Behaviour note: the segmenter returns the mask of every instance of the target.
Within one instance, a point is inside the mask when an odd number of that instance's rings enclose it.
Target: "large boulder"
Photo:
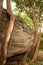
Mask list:
[[[21,17],[17,16],[16,17],[14,24],[14,27],[12,32],[11,37],[9,41],[8,50],[8,57],[10,57],[14,55],[24,53],[30,50],[32,46],[34,43],[34,35],[35,37],[34,32],[28,25],[27,27],[26,23],[24,23]],[[9,15],[5,9],[3,9],[1,18],[0,23],[0,54],[1,52],[1,47],[3,43],[6,29],[7,29],[8,23],[10,19]]]

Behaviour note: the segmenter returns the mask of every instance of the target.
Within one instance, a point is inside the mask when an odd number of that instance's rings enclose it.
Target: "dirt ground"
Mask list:
[[[29,64],[30,65],[43,65],[43,51],[40,50],[38,53],[38,55],[37,59],[35,63]],[[17,65],[19,64],[15,64],[17,63],[13,61],[15,60],[10,60],[9,63],[8,61],[6,65]]]

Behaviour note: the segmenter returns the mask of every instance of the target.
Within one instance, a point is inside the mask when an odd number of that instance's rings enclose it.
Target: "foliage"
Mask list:
[[[25,11],[21,12],[18,11],[20,10],[16,10],[19,8],[15,8],[14,10],[16,15],[21,17],[24,21],[30,28],[34,28],[34,26],[31,18],[28,17]]]
[[[27,25],[31,27],[29,28],[34,28],[32,21],[29,17],[27,17],[26,13],[23,13],[23,12],[19,14]]]
[[[27,10],[28,6],[31,7],[31,0],[13,0],[11,1],[16,2],[16,5],[17,7],[22,9],[23,10],[24,10],[24,6],[25,6]],[[40,0],[34,0],[35,6],[38,7],[40,6]],[[42,5],[43,7],[43,0],[41,0],[41,5],[42,9],[43,9]]]
[[[39,49],[41,49],[42,51],[43,47],[43,33],[41,33],[41,39],[40,37],[41,42],[40,40],[40,45]]]
[[[29,0],[11,0],[16,3],[16,7],[20,9],[21,11],[25,11],[24,10],[29,13],[31,13],[29,11],[29,7],[30,9],[32,5],[31,2],[33,1]],[[39,7],[40,8],[40,12],[43,12],[43,0],[33,0],[34,2],[34,6],[37,11],[38,11]]]
[[[41,33],[41,37],[43,37],[43,33]]]
[[[32,19],[32,3],[34,3],[34,8],[36,19],[38,23],[39,27],[41,25],[39,24],[42,20],[43,22],[42,17],[43,16],[41,16],[43,12],[43,0],[12,0],[15,4],[16,2],[16,10],[19,15],[19,11],[20,13],[24,11],[25,11],[28,17]],[[40,16],[40,20],[39,22],[39,18]],[[29,20],[25,21],[25,22],[29,22],[27,21]],[[22,18],[25,19],[25,17]],[[29,26],[31,24],[30,22]],[[32,23],[32,25],[33,25],[33,24]]]

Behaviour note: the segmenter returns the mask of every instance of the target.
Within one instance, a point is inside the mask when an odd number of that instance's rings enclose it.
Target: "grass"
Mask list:
[[[41,49],[42,51],[43,47],[43,33],[41,33],[40,45],[39,49]]]

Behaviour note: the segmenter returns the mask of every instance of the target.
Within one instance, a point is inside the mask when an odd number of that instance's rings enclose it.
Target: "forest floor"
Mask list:
[[[37,59],[35,63],[29,64],[30,65],[43,65],[43,50],[41,50],[38,52],[38,56]],[[14,60],[12,63],[11,61],[6,64],[8,65],[16,65],[18,64],[14,64]]]
[[[43,50],[41,50],[38,52],[38,56],[36,61],[36,65],[43,65]]]

